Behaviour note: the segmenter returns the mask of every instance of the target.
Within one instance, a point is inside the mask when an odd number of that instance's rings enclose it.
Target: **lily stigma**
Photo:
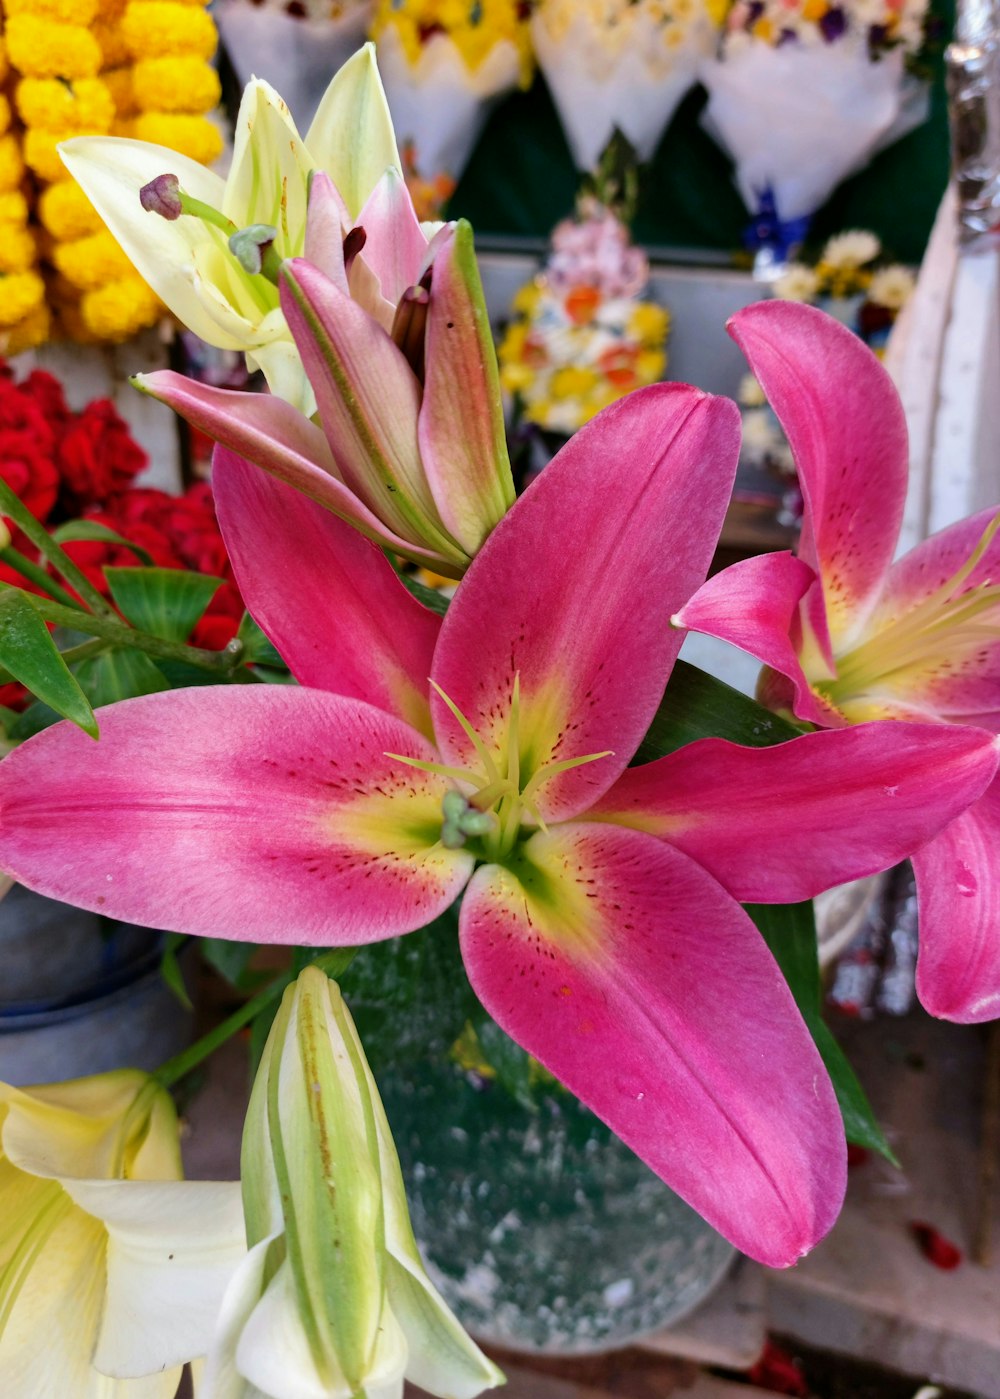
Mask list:
[[[514,673],[505,743],[505,761],[499,765],[468,719],[433,679],[429,682],[457,721],[473,746],[481,765],[479,770],[451,766],[391,753],[386,756],[420,770],[434,773],[472,786],[476,791],[468,800],[457,790],[448,791],[443,799],[442,845],[450,849],[462,848],[470,836],[482,840],[482,858],[487,862],[502,861],[513,851],[526,816],[546,835],[549,831],[534,799],[542,784],[560,774],[614,754],[611,750],[545,763],[530,776],[522,789],[519,723],[520,707],[520,672]]]

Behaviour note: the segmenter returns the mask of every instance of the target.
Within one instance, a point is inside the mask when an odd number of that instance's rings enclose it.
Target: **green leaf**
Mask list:
[[[172,933],[167,935],[160,967],[161,974],[165,983],[185,1009],[193,1011],[193,1004],[184,981],[177,955],[179,951],[189,944],[191,938],[180,934]]]
[[[237,638],[243,646],[246,663],[287,670],[286,664],[272,643],[249,613],[245,611],[237,632]]]
[[[99,522],[90,520],[73,520],[59,526],[51,531],[52,537],[61,543],[69,542],[92,541],[111,543],[126,548],[148,566],[153,565],[153,558],[148,552]]]
[[[402,582],[415,598],[422,603],[430,610],[442,616],[447,612],[450,601],[449,597],[443,594],[438,590],[431,588],[422,583],[412,574],[401,571],[399,575]]]
[[[114,601],[128,621],[138,628],[164,640],[184,642],[204,613],[223,580],[194,572],[159,568],[133,568],[107,567],[105,573]]]
[[[675,665],[661,704],[633,762],[644,763],[666,755],[694,740],[709,736],[718,736],[751,747],[771,746],[801,735],[801,730],[728,685],[694,666],[678,660]]]
[[[768,945],[789,985],[797,1005],[823,1059],[839,1103],[848,1141],[878,1152],[895,1165],[899,1163],[885,1138],[863,1090],[845,1056],[822,1017],[822,994],[812,902],[790,905],[748,905],[747,909]]]
[[[213,938],[202,938],[199,945],[205,959],[225,980],[238,989],[247,989],[248,984],[247,973],[250,962],[258,949],[258,944]]]
[[[75,669],[75,674],[81,687],[95,708],[124,699],[159,692],[169,688],[167,680],[149,657],[143,653],[132,649],[112,648],[99,655],[80,662]]]
[[[74,722],[93,738],[98,738],[98,728],[92,708],[80,686],[64,662],[43,620],[25,594],[15,587],[5,587],[0,592],[0,664],[42,701],[61,716]]]

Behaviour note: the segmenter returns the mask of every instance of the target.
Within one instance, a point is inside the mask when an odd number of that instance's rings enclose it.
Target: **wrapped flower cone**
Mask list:
[[[704,0],[675,0],[669,5],[578,0],[544,0],[532,19],[532,36],[537,59],[555,102],[575,164],[584,172],[594,168],[616,129],[627,138],[641,160],[649,160],[679,103],[696,80],[701,62],[714,46],[717,27]]]
[[[772,199],[777,218],[784,223],[811,217],[845,178],[865,165],[876,152],[927,118],[925,86],[906,74],[904,59],[921,45],[924,0],[886,0],[885,6],[860,0],[853,7],[810,0],[791,5],[739,0],[730,13],[721,58],[705,65],[700,76],[710,95],[702,122],[734,159],[736,184],[747,207],[756,214]]]
[[[497,98],[516,87],[525,75],[525,50],[513,38],[499,37],[481,52],[470,52],[461,35],[454,35],[442,26],[424,34],[417,46],[407,45],[395,23],[376,24],[375,34],[379,65],[398,139],[411,172],[424,180],[443,180],[452,185],[460,178]]]
[[[306,130],[333,74],[364,41],[371,13],[371,0],[266,0],[260,4],[246,0],[216,0],[214,12],[222,39],[241,87],[253,77],[263,78],[286,97],[298,126]]]

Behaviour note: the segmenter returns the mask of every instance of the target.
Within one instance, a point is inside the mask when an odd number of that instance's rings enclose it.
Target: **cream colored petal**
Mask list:
[[[304,240],[308,177],[315,164],[300,136],[286,104],[277,92],[265,81],[255,78],[245,88],[234,132],[234,153],[222,206],[223,213],[240,227],[262,222],[279,229],[278,248],[283,257],[301,253]]]
[[[197,217],[187,215],[171,221],[143,209],[138,199],[141,187],[160,174],[176,173],[185,192],[217,209],[221,207],[224,190],[223,182],[207,169],[167,148],[122,138],[106,137],[80,137],[60,144],[60,155],[71,174],[76,178],[138,271],[178,319],[197,335],[221,349],[241,349],[245,342],[220,337],[217,325],[206,315],[192,281],[196,249],[214,241],[215,236]]]
[[[251,1249],[236,1270],[223,1297],[210,1349],[204,1364],[194,1374],[196,1399],[249,1399],[250,1387],[246,1379],[237,1369],[236,1356],[240,1338],[261,1297],[269,1247],[277,1235],[263,1239]]]
[[[121,1173],[126,1150],[125,1117],[149,1079],[138,1071],[124,1070],[117,1073],[21,1090],[0,1084],[0,1100],[5,1108],[0,1136],[3,1153],[20,1169],[41,1177],[85,1176],[104,1177]]]
[[[409,1351],[405,1377],[430,1393],[450,1399],[472,1399],[483,1391],[506,1382],[502,1371],[491,1362],[467,1334],[428,1277],[412,1232],[399,1160],[373,1076],[365,1061],[378,1133],[385,1216],[385,1232],[387,1253],[386,1290],[390,1307],[405,1336]]]
[[[402,170],[388,106],[376,63],[374,44],[367,44],[350,58],[334,77],[321,102],[306,137],[306,145],[313,160],[331,176],[352,217],[356,217],[381,176],[389,166]]]
[[[104,1299],[106,1235],[101,1224],[71,1205],[47,1238],[22,1282],[7,1321],[0,1335],[0,1375],[5,1399],[104,1399],[90,1363]]]
[[[307,378],[294,342],[290,340],[276,340],[247,352],[247,364],[250,369],[258,368],[262,370],[271,393],[296,407],[307,417],[312,417],[316,412],[316,402],[314,392]]]
[[[191,1182],[92,1181],[67,1183],[65,1188],[80,1207],[105,1224],[108,1234],[106,1304],[93,1363],[100,1371],[122,1377],[150,1374],[207,1353],[224,1292],[246,1250],[239,1183]]]
[[[343,1375],[332,1374],[324,1379],[318,1373],[300,1316],[291,1269],[286,1259],[280,1266],[244,1325],[237,1342],[235,1358],[236,1371],[272,1399],[352,1399],[354,1391]],[[223,1399],[221,1394],[210,1399]]]

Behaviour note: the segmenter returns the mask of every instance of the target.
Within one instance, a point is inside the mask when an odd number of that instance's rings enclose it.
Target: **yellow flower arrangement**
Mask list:
[[[417,64],[427,36],[443,31],[450,36],[468,68],[473,71],[482,64],[497,43],[506,40],[513,44],[519,54],[522,85],[530,84],[533,62],[526,8],[516,0],[377,0],[371,32],[376,42],[389,26],[395,29],[410,64]]]
[[[144,59],[175,56],[181,54],[209,60],[217,48],[217,32],[211,16],[203,10],[176,0],[134,0],[126,8],[122,23],[122,37],[134,62]]]
[[[665,346],[671,320],[667,308],[640,299],[649,276],[645,256],[630,244],[625,227],[611,211],[593,201],[584,201],[578,219],[560,224],[553,234],[553,251],[544,273],[518,290],[513,302],[514,317],[498,348],[501,385],[515,400],[522,418],[544,429],[566,434],[576,431],[605,407],[635,388],[661,380],[666,368]]]
[[[63,165],[56,146],[69,137],[113,132],[156,142],[207,164],[221,153],[221,133],[204,115],[219,102],[218,76],[208,63],[218,42],[215,25],[198,0],[2,0],[7,27],[0,59],[14,74],[13,100],[24,131],[8,132],[10,116],[0,96],[0,260],[5,303],[0,323],[5,354],[47,335],[52,310],[61,332],[80,342],[119,341],[154,323],[163,312],[158,300],[126,258]],[[34,175],[39,238],[33,237],[27,224],[32,212],[19,189],[26,165]],[[39,246],[52,269],[46,309],[43,281],[34,268]]]
[[[11,17],[7,24],[6,39],[10,63],[22,76],[71,79],[96,77],[102,63],[101,48],[90,30],[79,25],[60,23],[43,14],[26,14]]]
[[[65,133],[84,131],[102,133],[110,131],[115,114],[113,99],[105,83],[99,78],[72,80],[29,77],[16,84],[15,101],[20,118],[27,127],[46,128],[54,132]]]

